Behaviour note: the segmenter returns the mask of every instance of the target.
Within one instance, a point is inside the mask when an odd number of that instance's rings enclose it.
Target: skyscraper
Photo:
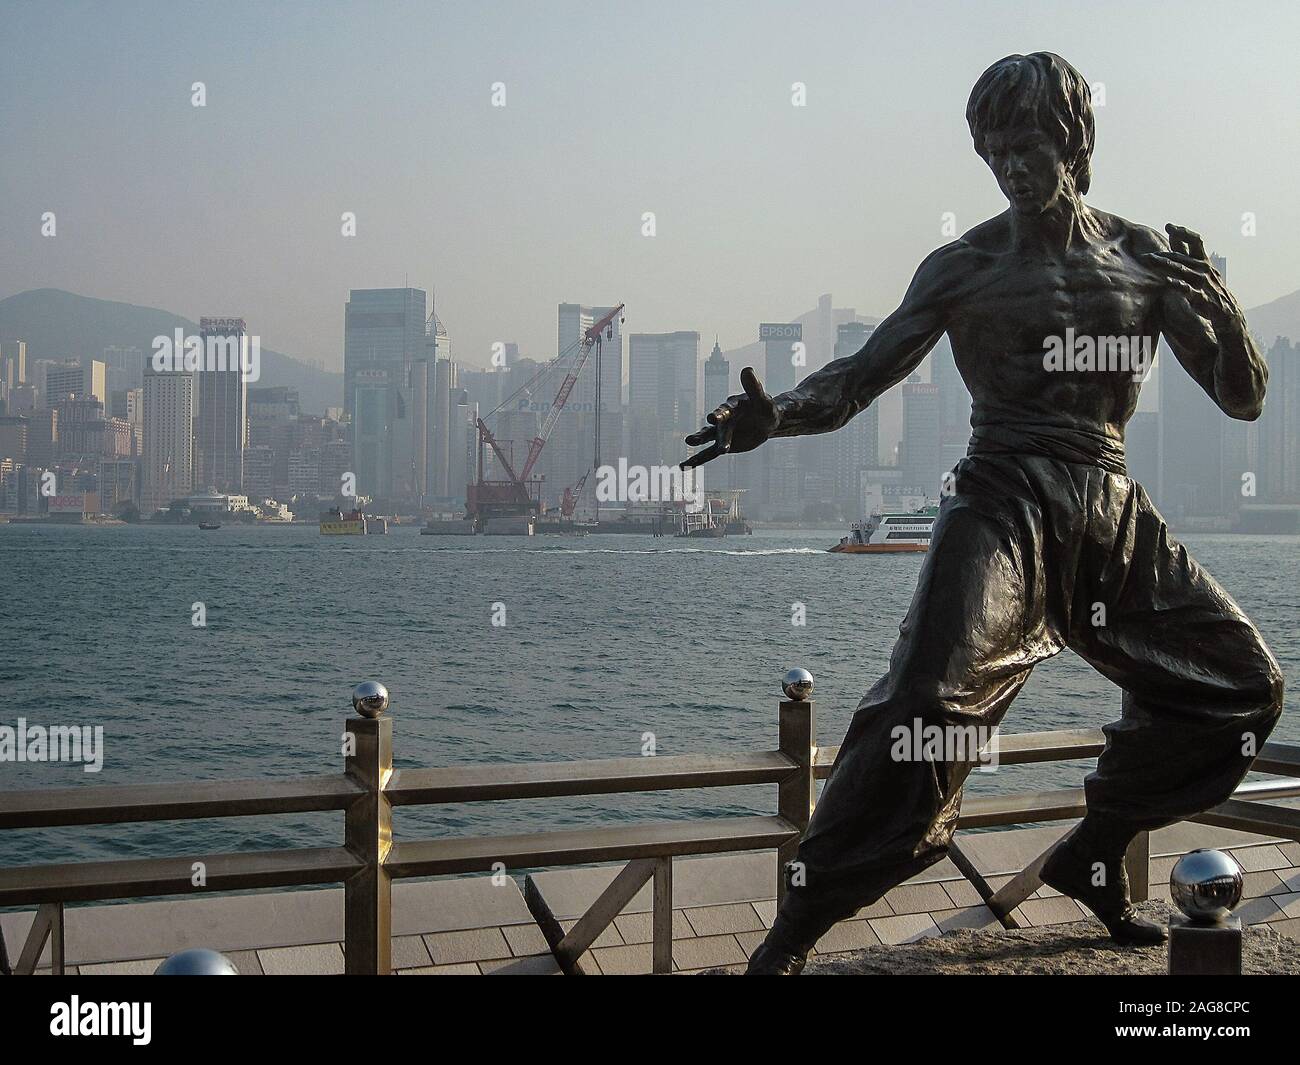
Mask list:
[[[860,475],[862,470],[877,467],[879,463],[879,412],[877,403],[872,403],[845,426],[828,436],[833,448],[831,456],[835,501],[854,518],[860,517]],[[836,359],[852,356],[862,349],[875,326],[855,321],[839,325],[833,354]]]
[[[656,334],[636,333],[629,336],[629,418],[633,421],[635,439],[629,442],[629,461],[646,466],[670,464],[682,449],[681,438],[699,428],[698,376],[699,372],[699,333],[693,330]]]
[[[143,400],[142,511],[146,516],[167,505],[174,499],[188,495],[193,491],[194,387],[194,374],[182,371],[157,372],[146,362],[143,383]]]
[[[205,358],[203,366],[195,375],[195,428],[197,488],[211,487],[222,493],[243,493],[244,455],[248,442],[247,376],[244,370],[244,353],[249,342],[246,324],[242,318],[202,317],[200,321],[200,339],[204,342]]]
[[[1225,416],[1178,361],[1162,338],[1159,345],[1159,395],[1161,472],[1157,505],[1172,519],[1225,514],[1224,483],[1224,454]],[[1215,266],[1226,278],[1226,261],[1218,256],[1210,256]]]
[[[915,494],[922,494],[928,497],[938,496],[941,488],[943,472],[939,434],[940,405],[939,400],[939,386],[920,382],[914,375],[912,380],[902,386],[903,410],[903,433],[900,451],[900,464],[904,472],[905,487],[918,490]]]

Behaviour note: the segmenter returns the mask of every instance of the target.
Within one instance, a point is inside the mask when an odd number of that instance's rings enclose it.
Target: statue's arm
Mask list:
[[[905,380],[935,345],[946,329],[946,309],[963,243],[959,241],[933,252],[919,267],[900,306],[874,330],[861,350],[853,355],[833,361],[804,379],[793,389],[773,397],[778,418],[772,436],[793,436],[828,432],[841,427],[892,386]]]
[[[1181,365],[1225,413],[1236,419],[1254,421],[1262,412],[1268,376],[1266,363],[1248,329],[1244,313],[1209,260],[1200,236],[1180,227],[1168,226],[1172,249],[1153,231],[1145,231],[1159,247],[1146,253],[1146,261],[1164,275],[1169,284],[1160,301],[1160,330]]]

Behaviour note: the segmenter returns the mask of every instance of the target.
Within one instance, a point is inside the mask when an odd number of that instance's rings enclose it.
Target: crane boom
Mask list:
[[[581,349],[572,369],[564,378],[539,433],[531,442],[528,456],[519,479],[527,481],[577,381],[578,376],[586,362],[594,345],[600,342],[602,334],[622,312],[624,305],[620,303],[584,332],[581,339]]]

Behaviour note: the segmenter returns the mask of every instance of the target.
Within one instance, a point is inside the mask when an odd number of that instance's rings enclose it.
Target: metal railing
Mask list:
[[[0,907],[39,905],[15,967],[0,936],[0,970],[33,973],[48,941],[54,973],[65,970],[64,905],[75,902],[340,883],[344,886],[344,970],[352,975],[390,973],[392,880],[622,861],[628,864],[572,928],[564,933],[529,879],[526,898],[564,972],[582,973],[581,956],[642,886],[653,880],[652,969],[659,974],[671,971],[672,858],[682,856],[776,849],[774,882],[778,898],[784,893],[783,867],[792,859],[813,808],[816,780],[828,777],[838,748],[816,746],[814,704],[804,697],[779,702],[777,750],[724,755],[692,755],[394,770],[387,693],[380,684],[359,685],[352,702],[359,715],[346,720],[344,773],[280,780],[216,781],[0,792],[0,830],[336,811],[344,812],[343,846],[0,868]],[[777,814],[607,826],[522,834],[394,841],[392,827],[393,807],[753,785],[777,784]],[[972,797],[963,804],[959,829],[1077,819],[1086,811],[1082,789]],[[1300,794],[1300,779],[1245,783],[1233,799],[1193,820],[1300,840],[1300,811],[1257,801]],[[1069,730],[998,737],[1000,765],[1095,757],[1105,745],[1100,730]],[[1038,887],[1035,863],[995,893],[955,839],[950,854],[1004,924],[1015,926],[1012,910]],[[1300,746],[1270,743],[1260,752],[1253,769],[1278,775],[1300,771]],[[1135,898],[1146,897],[1147,842],[1143,837],[1129,854]],[[202,865],[202,888],[195,888],[195,869]]]

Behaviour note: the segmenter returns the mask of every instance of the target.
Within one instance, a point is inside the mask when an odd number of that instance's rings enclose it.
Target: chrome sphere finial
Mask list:
[[[228,957],[214,950],[202,948],[181,951],[173,954],[160,963],[154,971],[154,975],[239,975],[238,971]]]
[[[1182,913],[1194,922],[1211,923],[1220,921],[1228,915],[1239,902],[1243,893],[1244,875],[1241,865],[1229,854],[1215,849],[1198,849],[1188,853],[1178,860],[1171,873],[1170,886],[1171,897]]]
[[[807,700],[813,690],[814,682],[811,673],[801,668],[793,668],[786,673],[782,680],[782,688],[785,694],[789,699],[799,701]]]
[[[390,700],[388,691],[384,685],[375,681],[363,681],[355,687],[352,696],[352,705],[358,714],[367,718],[377,718],[389,708]]]

